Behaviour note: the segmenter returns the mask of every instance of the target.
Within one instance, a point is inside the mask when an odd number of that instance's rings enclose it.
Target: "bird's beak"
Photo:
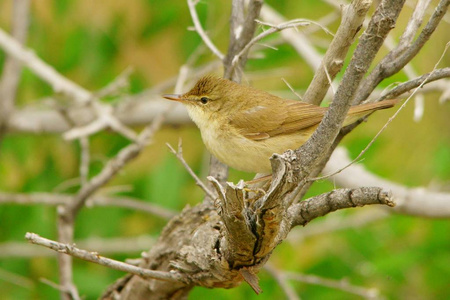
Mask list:
[[[183,99],[182,98],[180,94],[165,94],[161,96],[169,100],[180,102],[182,102]]]

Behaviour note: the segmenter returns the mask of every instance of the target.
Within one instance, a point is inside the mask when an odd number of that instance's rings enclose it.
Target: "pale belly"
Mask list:
[[[203,140],[208,150],[222,162],[233,168],[247,172],[264,173],[271,173],[271,166],[269,158],[275,153],[281,154],[288,149],[296,149],[302,145],[307,139],[309,135],[294,134],[289,136],[273,137],[269,139],[258,141],[251,140],[239,135],[217,135],[217,130],[202,130],[202,136]]]

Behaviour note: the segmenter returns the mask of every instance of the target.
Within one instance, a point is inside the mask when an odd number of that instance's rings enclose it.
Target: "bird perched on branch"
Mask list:
[[[191,118],[201,131],[202,138],[208,150],[222,162],[238,170],[260,173],[271,173],[271,167],[269,159],[273,153],[282,153],[289,149],[296,149],[306,142],[318,126],[328,109],[300,101],[284,99],[261,90],[239,84],[225,79],[212,76],[205,76],[199,80],[189,92],[182,94],[169,94],[163,95],[164,98],[180,102],[185,105]],[[364,104],[351,107],[345,119],[343,126],[348,125],[376,110],[393,107],[398,100],[386,100],[381,102]]]

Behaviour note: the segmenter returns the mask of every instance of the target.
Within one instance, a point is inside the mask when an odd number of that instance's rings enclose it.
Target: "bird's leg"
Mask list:
[[[244,190],[248,193],[246,198],[251,199],[251,203],[252,202],[258,199],[266,194],[266,189],[270,186],[271,180],[271,174],[257,174],[256,178],[252,180],[244,182]],[[254,195],[253,197],[249,197],[252,192]]]
[[[257,184],[257,183],[269,181],[269,184],[272,177],[272,174],[270,174],[266,175],[262,174],[264,176],[259,177],[255,177],[255,179],[248,181],[245,182],[245,185],[250,185]]]

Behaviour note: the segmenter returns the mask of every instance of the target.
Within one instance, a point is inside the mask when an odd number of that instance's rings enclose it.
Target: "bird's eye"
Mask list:
[[[203,104],[207,104],[207,103],[209,100],[210,99],[206,97],[202,97],[200,100],[201,103]]]

